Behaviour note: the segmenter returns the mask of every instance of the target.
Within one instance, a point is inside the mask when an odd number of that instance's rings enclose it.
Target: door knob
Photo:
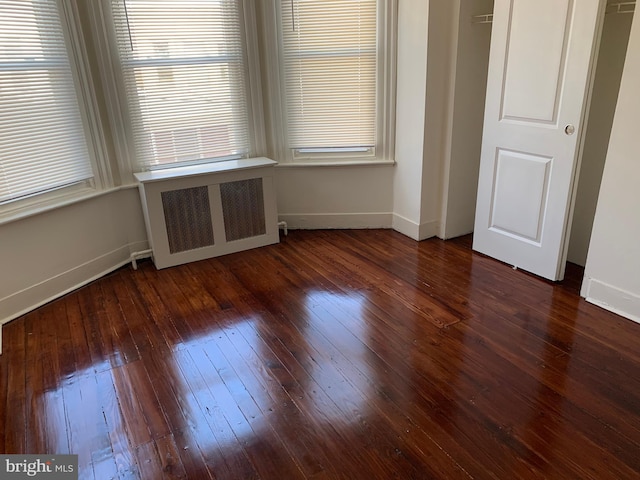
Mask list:
[[[567,124],[564,130],[566,134],[566,135],[570,135],[574,134],[575,130],[575,126],[572,124]]]

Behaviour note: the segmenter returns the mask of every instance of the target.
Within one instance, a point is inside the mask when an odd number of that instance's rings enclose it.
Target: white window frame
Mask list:
[[[133,174],[143,170],[135,160],[135,147],[128,111],[126,92],[119,60],[110,2],[99,1],[91,4],[90,13],[90,22],[97,51],[100,52],[99,67],[103,81],[102,86],[107,102],[109,123],[114,140],[116,156],[122,184],[136,184]],[[254,0],[238,0],[243,26],[243,33],[246,43],[246,60],[248,73],[246,78],[249,122],[249,137],[250,147],[247,157],[261,156],[266,154],[266,147],[262,93],[260,82],[260,64]],[[189,161],[157,167],[159,168],[175,168],[188,165]],[[196,162],[201,163],[224,161],[224,157]]]
[[[0,224],[11,222],[97,195],[114,186],[112,171],[108,153],[107,142],[101,122],[100,111],[86,46],[82,32],[81,16],[76,2],[71,0],[56,0],[60,16],[62,30],[72,74],[86,141],[90,164],[93,174],[92,179],[72,185],[53,189],[8,202],[0,205]]]
[[[331,153],[326,150],[316,152],[312,149],[296,150],[288,148],[287,127],[287,111],[285,103],[284,67],[282,42],[280,34],[281,27],[280,0],[265,0],[261,5],[260,15],[262,23],[262,30],[266,35],[263,54],[266,67],[263,72],[263,78],[269,98],[267,113],[267,139],[269,156],[280,162],[282,166],[329,166],[378,164],[395,164],[395,117],[397,38],[397,20],[398,0],[377,0],[377,62],[378,66],[376,84],[376,146],[372,149],[354,149],[350,152],[344,149]]]
[[[79,2],[75,0],[56,0],[58,4],[82,119],[94,178],[90,181],[39,194],[0,206],[0,224],[22,218],[108,192],[120,186],[135,185],[134,172],[139,171],[132,158],[133,151],[128,126],[126,99],[121,94],[124,90],[119,78],[115,40],[110,31],[110,2],[106,0]],[[332,154],[308,152],[303,158],[294,155],[287,147],[283,86],[280,81],[283,76],[283,64],[280,60],[278,0],[239,0],[243,17],[248,69],[247,87],[248,91],[251,151],[248,156],[269,156],[284,165],[298,166],[394,164],[397,10],[398,0],[378,0],[378,52],[379,58],[378,83],[381,94],[377,96],[377,133],[375,157],[368,152],[339,152]],[[90,55],[88,41],[93,48]]]

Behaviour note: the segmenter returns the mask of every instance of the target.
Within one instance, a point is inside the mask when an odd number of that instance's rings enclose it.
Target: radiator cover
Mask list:
[[[134,174],[138,181],[147,232],[155,266],[159,269],[275,243],[279,242],[273,172],[275,161],[265,158],[255,158],[220,162],[195,166],[145,172]]]

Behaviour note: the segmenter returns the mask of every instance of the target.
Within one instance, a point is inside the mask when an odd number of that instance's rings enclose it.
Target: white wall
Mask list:
[[[276,167],[276,187],[278,214],[280,219],[286,221],[290,228],[390,228],[392,224],[394,165],[323,166],[299,165],[294,166],[283,163]],[[266,112],[278,111],[280,108],[278,96],[280,91],[280,79],[274,69],[263,69],[262,96]],[[272,2],[255,2],[259,20],[258,25],[262,38],[268,38],[278,25],[272,7]],[[257,153],[276,159],[287,150],[275,129],[276,121],[266,121],[266,150]],[[267,61],[277,55],[270,42],[261,42],[259,46],[262,60]],[[401,4],[407,0],[400,0]]]
[[[293,228],[340,228],[391,227],[417,240],[437,235],[440,224],[443,166],[450,142],[450,114],[453,102],[451,83],[459,0],[400,0],[398,15],[398,44],[395,166],[313,167],[279,166],[276,174],[279,217]]]
[[[472,25],[470,16],[491,13],[493,9],[493,0],[401,0],[399,6],[399,34],[396,157],[397,164],[393,187],[393,228],[415,239],[420,240],[436,235],[447,238],[471,232],[473,228],[482,131],[491,26],[487,25]]]
[[[452,238],[472,232],[474,227],[475,209],[480,158],[491,32],[491,23],[479,24],[471,22],[473,16],[493,13],[493,0],[463,0],[460,5],[454,84],[454,99],[449,156],[445,160],[445,166],[441,238]]]
[[[419,239],[423,236],[421,231],[421,211],[425,121],[429,3],[421,0],[400,0],[398,12],[397,94],[396,101],[396,166],[393,177],[393,228],[414,239]]]
[[[393,228],[416,240],[421,240],[439,234],[441,224],[444,168],[451,142],[451,117],[453,101],[454,56],[460,0],[400,0],[399,7],[396,124],[396,166],[393,182]]]
[[[588,300],[640,322],[640,133],[640,22],[636,17],[632,26],[616,111],[603,175],[586,265],[582,293]]]
[[[276,167],[276,187],[279,218],[287,222],[290,228],[390,228],[392,221],[393,189],[393,165],[373,165],[369,166],[310,167],[294,167],[280,166]]]
[[[456,51],[461,0],[429,0],[429,9],[426,110],[424,147],[425,153],[424,167],[422,179],[422,192],[421,225],[433,225],[434,229],[432,235],[442,235],[443,194],[445,186],[448,182],[448,171],[445,166],[450,155],[451,143],[453,132],[452,120],[455,88]]]
[[[568,261],[585,266],[599,191],[619,89],[633,16],[629,14],[608,14],[605,18],[594,82],[593,93],[590,108],[575,205],[568,250]]]
[[[115,191],[47,212],[0,225],[0,263],[2,270],[0,277],[0,324],[5,323],[9,320],[126,263],[131,253],[148,248],[139,196],[136,187]]]

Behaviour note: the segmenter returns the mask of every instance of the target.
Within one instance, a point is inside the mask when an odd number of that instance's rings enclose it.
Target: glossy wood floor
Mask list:
[[[80,478],[299,479],[469,479],[625,479],[640,478],[640,326],[586,303],[577,295],[581,269],[570,267],[565,284],[554,285],[472,252],[469,238],[443,242],[435,239],[418,243],[391,231],[294,231],[278,245],[159,271],[145,261],[136,272],[127,267],[4,326],[4,353],[0,358],[0,451],[7,453],[79,453]]]

